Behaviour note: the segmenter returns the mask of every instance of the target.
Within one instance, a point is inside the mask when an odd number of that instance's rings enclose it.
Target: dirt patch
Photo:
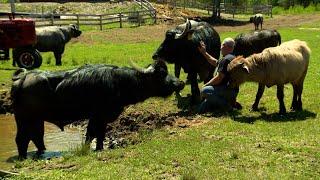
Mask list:
[[[165,38],[165,34],[168,29],[174,28],[179,24],[184,22],[184,20],[173,20],[175,21],[160,22],[156,25],[144,26],[133,28],[114,29],[108,29],[104,31],[86,32],[85,31],[83,35],[76,39],[76,41],[84,42],[87,44],[92,44],[97,43],[97,39],[111,43],[121,43],[125,42],[130,43],[140,43],[154,41],[161,41]],[[316,14],[311,14],[309,15],[299,15],[277,16],[273,18],[266,19],[263,25],[263,29],[278,29],[282,27],[297,27],[303,24],[307,23],[320,22],[320,16]],[[218,33],[229,32],[233,32],[235,31],[240,33],[254,30],[254,26],[247,21],[238,21],[231,19],[224,19],[220,22],[212,22],[212,20],[206,17],[204,18],[200,18],[199,16],[195,16],[195,20],[196,19],[203,19],[212,24]]]
[[[107,125],[106,139],[103,145],[111,149],[119,147],[125,147],[125,146],[139,143],[144,140],[144,134],[151,134],[154,130],[163,128],[167,127],[182,128],[186,128],[194,126],[198,126],[208,122],[210,120],[203,120],[207,118],[197,115],[190,115],[178,113],[174,115],[160,114],[152,112],[141,111],[131,112],[124,111],[119,117],[116,121]],[[88,123],[87,121],[81,121],[70,125],[79,127],[85,131]],[[169,134],[174,134],[176,133],[173,129]]]

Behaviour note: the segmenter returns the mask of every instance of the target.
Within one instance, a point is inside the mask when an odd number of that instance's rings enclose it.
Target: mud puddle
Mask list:
[[[56,157],[61,156],[61,151],[67,151],[80,145],[82,142],[84,136],[81,130],[77,128],[66,127],[63,132],[55,126],[49,123],[45,123],[45,135],[44,139],[45,143],[47,149],[45,155],[44,153],[44,158]],[[15,145],[16,127],[14,117],[13,115],[0,115],[0,169],[6,170],[11,168],[14,164],[14,160],[16,160],[18,155],[16,144]],[[30,142],[28,150],[28,155],[32,156],[36,150],[36,149],[32,142]]]

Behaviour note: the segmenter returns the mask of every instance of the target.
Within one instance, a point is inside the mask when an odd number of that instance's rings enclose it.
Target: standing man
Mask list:
[[[206,52],[206,48],[204,43],[200,41],[200,45],[198,48],[201,53],[206,58],[208,62],[214,66],[218,65],[215,76],[209,81],[205,84],[201,91],[202,98],[204,99],[199,108],[199,113],[204,113],[215,109],[226,110],[230,110],[233,108],[241,109],[242,108],[240,104],[236,102],[236,97],[239,91],[239,88],[231,89],[227,87],[230,78],[227,69],[228,64],[236,57],[231,53],[233,53],[235,42],[232,38],[227,38],[223,40],[221,47],[222,60],[219,61]]]

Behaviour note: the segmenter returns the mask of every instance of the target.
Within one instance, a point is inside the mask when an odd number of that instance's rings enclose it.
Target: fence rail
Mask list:
[[[256,5],[245,5],[237,6],[233,5],[230,3],[220,3],[220,9],[222,13],[232,14],[234,18],[235,13],[236,14],[253,14],[260,13],[265,14],[272,17],[272,5],[262,5],[264,4]],[[194,0],[157,0],[157,3],[166,4],[170,5],[174,7],[191,8],[201,9],[204,10],[208,11],[208,15],[214,8],[212,3],[205,3]]]
[[[156,10],[148,10],[130,11],[117,13],[101,14],[56,14],[52,13],[48,14],[34,13],[21,13],[17,12],[15,16],[21,16],[34,19],[37,27],[45,26],[62,25],[75,24],[79,26],[86,25],[99,26],[102,31],[104,25],[114,24],[118,24],[121,29],[125,23],[128,23],[140,26],[150,19],[150,23],[156,23]],[[8,19],[8,13],[0,12],[0,19]]]
[[[150,11],[150,16],[154,18],[155,20],[155,24],[156,22],[156,17],[157,19],[156,14],[156,10],[150,2],[146,0],[134,0],[134,2],[135,2],[141,6],[141,9],[145,9],[149,11]]]

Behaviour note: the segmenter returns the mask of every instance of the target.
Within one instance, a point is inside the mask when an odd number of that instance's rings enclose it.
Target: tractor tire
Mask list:
[[[26,47],[28,48],[17,48],[13,49],[13,61],[15,61],[20,68],[24,68],[29,70],[32,69],[40,67],[42,63],[42,58],[38,50],[35,49],[31,47]]]

